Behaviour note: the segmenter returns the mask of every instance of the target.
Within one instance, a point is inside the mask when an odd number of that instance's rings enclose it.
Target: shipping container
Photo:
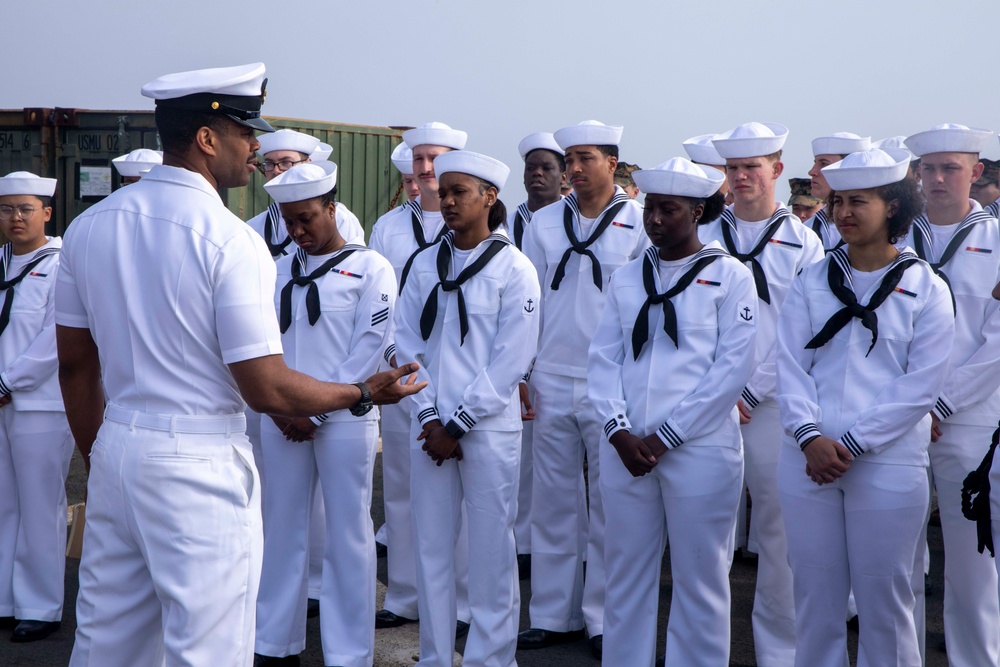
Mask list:
[[[62,234],[68,224],[89,206],[120,187],[120,178],[110,160],[138,148],[160,149],[152,111],[98,111],[75,109],[28,108],[21,110],[0,110],[0,175],[21,170],[59,179],[53,214],[47,234]],[[313,135],[334,148],[330,159],[338,164],[338,199],[358,216],[368,233],[379,216],[403,201],[400,173],[391,166],[391,151],[400,141],[403,128],[375,127],[283,118],[266,117],[276,129],[292,129]],[[223,197],[231,211],[244,221],[264,210],[270,201],[263,188],[264,176],[256,173],[248,187],[224,191]]]

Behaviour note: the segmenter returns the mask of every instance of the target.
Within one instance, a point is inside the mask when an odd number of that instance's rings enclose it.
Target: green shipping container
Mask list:
[[[21,110],[0,110],[0,175],[22,170],[59,180],[52,220],[46,233],[60,235],[71,221],[89,206],[120,187],[120,179],[110,160],[138,148],[159,149],[159,144],[152,111],[97,111],[73,109],[28,108]],[[401,176],[391,165],[391,151],[401,140],[402,128],[376,127],[268,117],[268,121],[277,129],[292,129],[313,135],[334,148],[330,159],[338,164],[338,199],[358,216],[368,234],[378,217],[402,201]],[[244,221],[264,210],[270,201],[263,188],[264,178],[260,173],[254,175],[248,188],[225,190],[223,197],[231,211]]]

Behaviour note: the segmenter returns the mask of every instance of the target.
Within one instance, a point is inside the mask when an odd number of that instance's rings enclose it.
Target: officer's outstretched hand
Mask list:
[[[427,386],[428,382],[418,382],[416,373],[420,365],[416,363],[408,363],[396,368],[374,374],[364,382],[369,388],[372,402],[378,405],[398,403],[401,399],[419,392]]]

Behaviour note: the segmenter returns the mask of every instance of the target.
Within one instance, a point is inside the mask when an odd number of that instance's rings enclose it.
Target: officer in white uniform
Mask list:
[[[495,159],[466,151],[445,152],[434,159],[443,213],[451,230],[437,243],[416,254],[408,280],[401,292],[396,323],[397,354],[427,360],[420,374],[429,381],[428,391],[412,402],[411,461],[411,492],[417,561],[421,667],[451,667],[457,614],[455,552],[456,539],[468,542],[468,593],[472,622],[462,658],[466,667],[513,667],[520,605],[513,528],[516,510],[521,422],[516,389],[534,354],[538,331],[539,288],[534,268],[501,230],[507,214],[497,195],[509,175],[508,167]],[[460,521],[467,529],[467,538],[458,533]]]
[[[978,202],[970,198],[970,188],[984,169],[977,157],[994,133],[950,123],[907,137],[907,146],[920,160],[920,175],[927,204],[924,213],[915,219],[906,241],[949,285],[955,309],[956,329],[949,374],[931,413],[934,423],[930,452],[931,470],[939,504],[945,552],[944,625],[949,664],[955,667],[1000,664],[1000,604],[991,591],[996,587],[996,573],[989,557],[976,551],[976,526],[961,513],[961,487],[967,474],[978,467],[985,454],[1000,411],[1000,312],[990,293],[1000,279],[1000,230],[997,219],[984,211]]]
[[[91,472],[77,611],[78,629],[70,665],[99,667],[176,664],[249,667],[253,659],[255,608],[262,549],[259,484],[250,444],[244,433],[244,397],[257,411],[288,416],[306,416],[400,398],[422,388],[411,379],[405,386],[395,380],[416,368],[412,363],[354,385],[322,383],[285,366],[273,303],[275,268],[261,239],[227,210],[217,190],[245,186],[256,166],[254,130],[271,130],[260,117],[265,66],[258,64],[172,74],[145,85],[142,93],[157,100],[156,120],[164,151],[164,164],[89,209],[72,223],[66,235],[55,300],[61,387],[71,428]]]
[[[65,487],[73,446],[58,385],[54,318],[55,306],[54,294],[60,259],[61,238],[46,237],[44,228],[52,213],[50,202],[57,185],[56,179],[42,178],[28,172],[13,172],[0,179],[0,230],[8,240],[0,252],[0,386],[0,617],[20,620],[11,637],[16,643],[42,639],[60,627],[64,594],[66,497]]]
[[[411,425],[410,406],[403,403],[382,410],[382,454],[387,550],[387,589],[384,606],[376,615],[375,628],[393,627],[409,623],[418,618],[416,574],[416,554],[413,542],[410,483],[410,451]],[[369,246],[387,259],[394,268],[400,289],[405,285],[413,259],[419,251],[436,243],[447,231],[441,212],[433,158],[452,150],[461,150],[467,142],[467,133],[439,122],[430,122],[403,133],[404,143],[411,149],[413,174],[420,189],[420,195],[380,217],[373,228]],[[468,622],[466,540],[459,538],[456,557],[458,573],[458,615],[463,624]],[[386,368],[394,365],[395,345],[391,343],[386,352]]]
[[[777,344],[778,400],[785,437],[779,460],[778,485],[794,581],[797,667],[842,667],[848,663],[845,618],[849,593],[853,588],[860,624],[859,667],[922,664],[913,613],[915,601],[911,584],[915,553],[920,549],[928,504],[927,451],[930,429],[929,411],[944,386],[955,329],[947,287],[910,249],[893,248],[919,210],[920,198],[915,183],[906,177],[910,157],[902,151],[875,149],[854,154],[822,170],[834,192],[832,215],[847,245],[829,252],[825,260],[805,268],[794,283],[779,316]]]
[[[136,182],[154,166],[162,164],[162,152],[144,148],[140,148],[113,159],[112,162],[121,177],[122,186]]]
[[[349,667],[370,667],[374,655],[375,573],[376,563],[371,517],[371,487],[377,440],[377,410],[360,416],[342,410],[306,419],[267,418],[262,425],[263,466],[270,481],[264,488],[264,558],[257,612],[256,654],[282,658],[304,651],[306,638],[305,612],[310,515],[314,490],[319,483],[325,506],[327,540],[323,569],[326,574],[320,597],[324,663]],[[285,361],[290,367],[333,382],[371,375],[377,370],[387,346],[396,293],[395,275],[386,260],[366,247],[347,243],[338,233],[335,220],[336,164],[324,161],[297,165],[264,185],[278,205],[299,250],[278,261],[275,301],[281,327]]]
[[[590,347],[587,390],[609,442],[601,444],[601,484],[607,521],[605,554],[607,577],[603,660],[610,665],[653,665],[656,640],[656,613],[662,555],[669,532],[671,570],[674,583],[667,632],[665,666],[687,667],[728,665],[730,640],[729,558],[743,478],[742,444],[736,403],[752,371],[757,302],[752,273],[714,242],[702,246],[696,230],[699,219],[721,212],[725,198],[717,192],[725,177],[717,170],[676,157],[653,169],[636,171],[632,177],[645,196],[644,225],[653,247],[614,273],[602,317]]]
[[[773,197],[775,185],[784,169],[779,156],[789,130],[778,124],[747,123],[713,139],[714,148],[726,159],[729,182],[735,201],[718,219],[698,229],[702,242],[716,241],[753,271],[759,302],[757,335],[755,341],[754,370],[739,402],[745,457],[745,478],[752,500],[759,559],[753,619],[755,649],[758,664],[784,666],[793,664],[795,647],[794,612],[791,572],[787,564],[785,538],[777,492],[777,461],[781,440],[781,427],[775,393],[774,346],[777,315],[796,275],[805,267],[823,257],[821,240]]]
[[[850,153],[869,150],[871,146],[870,137],[864,137],[848,132],[837,132],[830,135],[816,138],[811,142],[814,163],[808,173],[811,179],[811,195],[825,203],[831,190],[822,172],[823,168],[843,159]],[[803,223],[813,230],[822,241],[826,253],[842,244],[839,233],[827,213],[826,207],[824,206]]]
[[[524,163],[523,184],[529,198],[508,215],[507,230],[518,249],[522,247],[525,228],[530,222],[534,212],[561,199],[560,188],[565,179],[565,166],[564,151],[557,143],[552,133],[538,132],[527,136],[518,144],[518,150]],[[534,402],[534,391],[530,386],[530,371],[519,388],[522,407],[522,419],[523,423],[517,517],[514,528],[518,557],[519,579],[530,578],[532,479],[533,475],[531,445],[533,436]]]
[[[603,425],[587,397],[587,351],[607,294],[607,285],[613,271],[639,256],[649,244],[642,225],[642,207],[612,182],[623,128],[591,120],[556,131],[555,140],[565,152],[568,178],[575,191],[571,195],[536,212],[524,238],[523,249],[536,268],[543,295],[541,335],[532,380],[536,395],[533,447],[532,569],[532,596],[530,604],[530,628],[519,635],[519,649],[541,648],[574,638],[586,626],[595,656],[601,653],[604,611],[604,517],[600,489],[600,452]],[[583,485],[583,460],[587,455],[589,487]],[[589,530],[586,512],[585,488],[589,489]]]

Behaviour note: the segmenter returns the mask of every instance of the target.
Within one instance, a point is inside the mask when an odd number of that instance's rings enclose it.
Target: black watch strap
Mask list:
[[[351,383],[355,386],[358,387],[361,392],[361,399],[350,411],[353,416],[362,416],[368,413],[373,408],[373,404],[371,398],[370,390],[366,383],[362,382],[358,382],[356,383]]]
[[[461,439],[466,433],[458,424],[453,418],[445,424],[445,428],[448,433],[452,437],[457,440]]]

